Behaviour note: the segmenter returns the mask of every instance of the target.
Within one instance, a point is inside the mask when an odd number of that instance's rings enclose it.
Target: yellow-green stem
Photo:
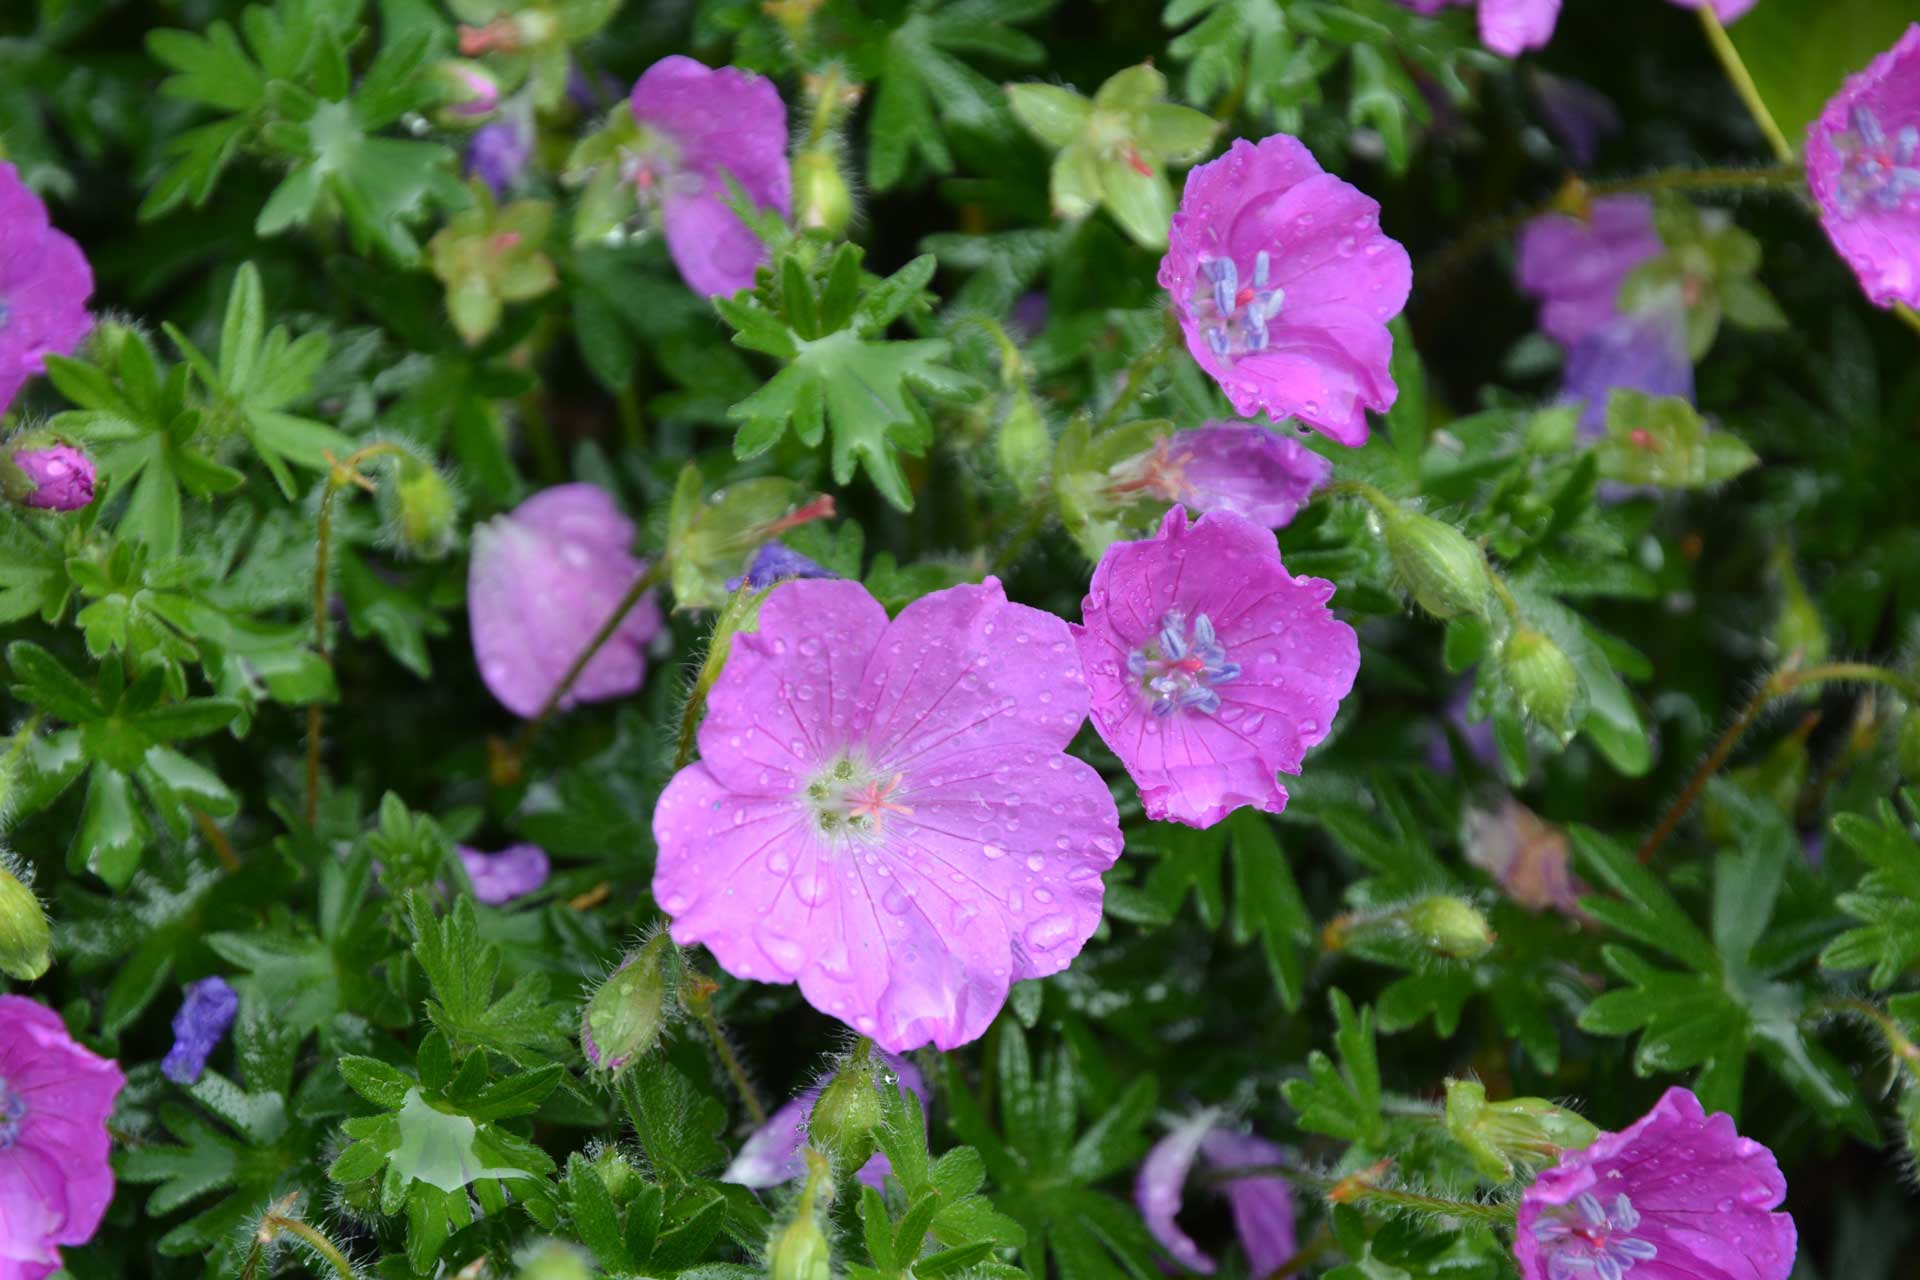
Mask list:
[[[263,1230],[288,1233],[302,1240],[331,1265],[341,1280],[353,1280],[353,1266],[330,1239],[307,1223],[270,1213],[262,1219]]]
[[[1777,159],[1783,163],[1790,162],[1794,156],[1793,146],[1771,114],[1756,84],[1721,22],[1711,3],[1699,3],[1697,10],[1709,44]]]
[[[700,1020],[718,1057],[740,1096],[756,1127],[764,1126],[768,1119],[768,1113],[752,1084],[720,1025],[709,1000],[700,1013]]]

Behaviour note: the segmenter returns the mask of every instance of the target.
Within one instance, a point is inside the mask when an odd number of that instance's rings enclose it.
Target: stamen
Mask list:
[[[1194,315],[1206,344],[1215,356],[1226,359],[1264,350],[1270,344],[1269,322],[1279,313],[1285,293],[1269,286],[1272,272],[1272,258],[1266,249],[1255,253],[1250,283],[1242,288],[1237,264],[1229,258],[1204,259],[1199,268],[1203,278],[1195,298]]]
[[[1534,1237],[1545,1253],[1549,1280],[1584,1280],[1591,1275],[1601,1280],[1622,1280],[1637,1263],[1650,1261],[1659,1255],[1654,1243],[1630,1234],[1641,1223],[1641,1217],[1625,1194],[1616,1195],[1610,1210],[1591,1191],[1579,1195],[1571,1204],[1547,1211],[1533,1226]]]
[[[1190,623],[1182,610],[1168,610],[1153,642],[1128,654],[1128,672],[1138,680],[1150,713],[1163,718],[1178,710],[1214,715],[1222,703],[1215,686],[1233,681],[1242,673],[1239,664],[1228,661],[1209,616],[1200,613]]]

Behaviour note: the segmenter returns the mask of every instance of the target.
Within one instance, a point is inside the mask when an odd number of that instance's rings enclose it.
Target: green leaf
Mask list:
[[[1837,897],[1837,906],[1861,924],[1837,936],[1820,955],[1821,966],[1841,971],[1867,969],[1872,987],[1884,990],[1920,962],[1920,846],[1891,803],[1882,800],[1874,818],[1848,813],[1834,817],[1831,828],[1840,842],[1866,862],[1869,869],[1852,890]],[[1916,809],[1916,794],[1910,791],[1902,797],[1910,813]]]
[[[623,1075],[620,1081],[620,1097],[642,1148],[655,1169],[670,1182],[687,1182],[725,1162],[729,1154],[716,1135],[726,1127],[726,1110],[716,1098],[699,1091],[671,1065],[663,1061]]]
[[[1766,0],[1728,30],[1763,100],[1785,134],[1798,148],[1806,130],[1847,76],[1860,71],[1876,56],[1893,45],[1915,16],[1906,0]]]
[[[1300,1127],[1373,1148],[1384,1134],[1385,1121],[1381,1111],[1381,1086],[1373,1032],[1372,1009],[1356,1010],[1347,996],[1336,988],[1329,997],[1336,1024],[1334,1040],[1339,1059],[1338,1068],[1321,1050],[1312,1051],[1307,1062],[1308,1078],[1289,1081],[1281,1090],[1287,1102],[1298,1112]]]

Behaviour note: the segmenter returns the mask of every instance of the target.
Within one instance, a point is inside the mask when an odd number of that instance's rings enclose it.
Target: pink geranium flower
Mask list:
[[[26,381],[42,373],[47,354],[72,354],[93,324],[85,307],[94,287],[89,263],[73,240],[50,226],[46,208],[37,195],[25,186],[13,165],[0,161],[0,412],[4,412]]]
[[[1233,512],[1272,529],[1287,526],[1310,496],[1331,478],[1332,462],[1307,449],[1299,441],[1262,426],[1212,421],[1196,429],[1179,431],[1159,441],[1152,450],[1116,468],[1110,492],[1120,495],[1139,492],[1167,504],[1178,502],[1197,513],[1219,510]]]
[[[1739,1136],[1729,1115],[1707,1115],[1689,1089],[1671,1087],[1650,1112],[1623,1132],[1604,1134],[1586,1148],[1567,1151],[1522,1194],[1513,1246],[1524,1280],[1562,1280],[1632,1276],[1640,1280],[1694,1280],[1698,1277],[1738,1277],[1742,1280],[1784,1280],[1793,1268],[1797,1235],[1790,1215],[1773,1211],[1784,1199],[1786,1186],[1772,1153],[1759,1143]]]
[[[62,1266],[57,1246],[86,1243],[98,1228],[113,1193],[113,1177],[108,1158],[111,1141],[106,1122],[125,1080],[117,1064],[92,1053],[70,1038],[59,1015],[24,997],[0,994],[0,1275],[10,1280],[40,1280]]]
[[[721,1181],[756,1189],[777,1186],[803,1176],[807,1169],[801,1149],[807,1140],[807,1126],[822,1086],[813,1086],[787,1102],[750,1135],[726,1171],[719,1176]],[[892,1087],[910,1089],[925,1107],[928,1092],[921,1071],[906,1059],[883,1053],[879,1058],[892,1078]],[[856,1174],[860,1182],[883,1192],[887,1174],[891,1172],[891,1162],[883,1151],[876,1151]]]
[[[1288,798],[1275,773],[1298,774],[1305,751],[1323,739],[1359,668],[1357,637],[1325,607],[1334,584],[1287,573],[1271,532],[1233,513],[1212,512],[1190,526],[1185,508],[1173,507],[1154,538],[1114,543],[1100,560],[1083,604],[1083,625],[1073,629],[1091,690],[1093,725],[1139,786],[1147,816],[1207,828],[1244,804],[1279,813]]]
[[[1393,342],[1385,324],[1403,308],[1411,286],[1411,265],[1404,247],[1380,231],[1378,203],[1322,168],[1299,139],[1279,133],[1254,144],[1238,139],[1224,156],[1190,170],[1157,278],[1172,298],[1190,353],[1220,385],[1238,415],[1294,416],[1343,444],[1358,447],[1367,439],[1366,409],[1389,409],[1397,393],[1388,369]]]
[[[690,58],[673,54],[651,65],[635,85],[630,98],[632,115],[641,128],[643,147],[627,159],[623,175],[635,184],[643,204],[659,210],[669,251],[688,286],[705,295],[729,295],[752,285],[756,268],[767,259],[767,248],[727,206],[726,175],[731,175],[755,205],[789,215],[791,206],[786,109],[775,86],[766,78],[731,67],[711,69]]]
[[[1826,233],[1877,306],[1920,305],[1920,24],[1915,24],[1890,49],[1848,80],[1810,127],[1805,150],[1807,175]]]
[[[1134,1200],[1151,1235],[1175,1260],[1191,1271],[1211,1275],[1217,1270],[1214,1262],[1177,1223],[1189,1175],[1196,1161],[1213,1170],[1270,1166],[1281,1162],[1283,1150],[1264,1139],[1220,1126],[1217,1112],[1206,1111],[1181,1124],[1153,1146],[1138,1170]],[[1277,1176],[1254,1175],[1230,1179],[1219,1186],[1228,1199],[1236,1233],[1246,1254],[1250,1276],[1267,1276],[1298,1253],[1291,1194],[1284,1180]]]
[[[1624,281],[1635,268],[1663,252],[1663,243],[1655,228],[1652,199],[1636,194],[1595,199],[1585,220],[1555,213],[1528,221],[1518,240],[1517,283],[1541,301],[1540,326],[1549,336],[1569,348],[1612,323],[1620,313],[1616,304]]]
[[[658,858],[653,887],[677,943],[703,943],[735,977],[798,984],[807,1001],[897,1053],[931,1042],[947,1050],[983,1034],[1014,981],[1060,972],[1100,922],[1104,872],[1121,850],[1115,805],[1096,771],[1063,751],[1086,717],[1087,689],[1066,623],[1049,614],[1007,601],[997,579],[922,596],[893,620],[859,582],[797,579],[774,588],[760,610],[758,632],[737,635],[699,731],[701,760],[676,774],[654,810]]]
[[[1508,57],[1514,57],[1526,50],[1545,46],[1553,34],[1561,6],[1561,0],[1400,0],[1404,5],[1430,16],[1447,7],[1476,7],[1481,41],[1489,49]]]
[[[635,528],[602,489],[578,483],[553,487],[534,495],[509,514],[475,527],[468,583],[468,604],[473,645],[482,678],[501,704],[522,717],[535,714],[646,568],[630,552]],[[594,654],[560,707],[621,696],[641,687],[646,671],[644,648],[662,623],[650,594],[629,612],[615,634]]]

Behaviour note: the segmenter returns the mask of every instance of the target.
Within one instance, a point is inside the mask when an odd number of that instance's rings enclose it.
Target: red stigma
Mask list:
[[[830,519],[837,515],[833,495],[821,494],[811,501],[766,526],[766,536],[774,536],[784,531],[818,519]]]

